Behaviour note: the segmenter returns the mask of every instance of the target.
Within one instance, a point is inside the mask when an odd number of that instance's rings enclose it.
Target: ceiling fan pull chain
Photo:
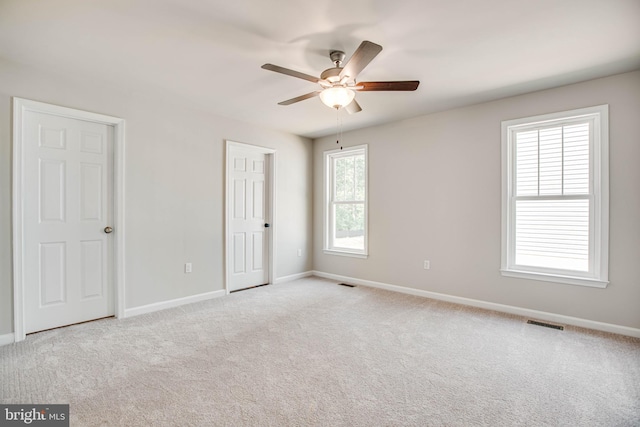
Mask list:
[[[343,134],[342,125],[342,121],[340,115],[340,110],[342,109],[336,109],[336,144],[339,144],[341,139],[342,139]],[[340,146],[340,150],[344,149],[343,148],[341,144]]]
[[[336,109],[336,144],[339,144],[340,137],[339,128],[339,109]]]
[[[343,124],[342,117],[340,117],[340,110],[342,110],[343,109],[339,109],[338,112],[339,122],[340,136],[340,140],[344,139],[343,138]],[[342,145],[341,143],[340,149],[342,150]]]

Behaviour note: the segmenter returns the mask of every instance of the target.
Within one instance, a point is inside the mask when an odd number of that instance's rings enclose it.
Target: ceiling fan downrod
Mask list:
[[[330,58],[333,63],[334,63],[336,68],[341,68],[341,66],[345,58],[345,52],[335,50],[337,51],[331,51],[330,54]]]

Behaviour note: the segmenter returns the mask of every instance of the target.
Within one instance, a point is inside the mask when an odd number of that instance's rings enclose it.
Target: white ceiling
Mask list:
[[[139,91],[162,91],[184,99],[215,114],[311,137],[325,136],[336,131],[336,113],[315,98],[288,106],[277,106],[278,102],[317,89],[314,83],[260,69],[267,62],[317,76],[332,64],[327,55],[333,49],[345,50],[348,58],[364,39],[383,45],[383,50],[360,75],[358,80],[421,80],[417,92],[357,93],[363,112],[342,116],[344,131],[537,90],[567,84],[640,68],[640,0],[253,0],[54,0],[0,0],[0,58],[6,60]]]

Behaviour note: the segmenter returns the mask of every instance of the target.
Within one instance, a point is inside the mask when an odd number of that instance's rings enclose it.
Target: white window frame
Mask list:
[[[324,247],[323,249],[325,254],[346,256],[360,258],[368,258],[368,180],[368,146],[365,144],[340,149],[324,151],[324,200],[325,204],[324,215]],[[335,203],[332,198],[333,192],[334,182],[333,159],[352,156],[359,153],[364,153],[365,163],[364,216],[364,250],[357,250],[349,248],[336,247],[333,242],[333,235],[332,231],[334,226],[333,207]]]
[[[601,288],[605,288],[608,283],[609,213],[609,156],[608,104],[591,107],[517,119],[502,122],[502,247],[501,274],[505,276]],[[592,133],[590,137],[590,162],[589,269],[587,273],[576,271],[526,266],[515,264],[515,162],[515,133],[524,129],[544,128],[550,125],[559,125],[577,119],[589,119],[592,124]]]

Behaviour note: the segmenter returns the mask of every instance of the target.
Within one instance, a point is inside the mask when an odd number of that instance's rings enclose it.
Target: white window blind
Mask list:
[[[503,228],[502,271],[504,275],[603,287],[607,284],[608,263],[608,106],[601,106],[503,122]]]
[[[516,179],[515,216],[515,264],[567,270],[589,271],[589,210],[590,203],[589,168],[590,122],[584,122],[567,125],[516,132],[516,162],[515,175]]]

